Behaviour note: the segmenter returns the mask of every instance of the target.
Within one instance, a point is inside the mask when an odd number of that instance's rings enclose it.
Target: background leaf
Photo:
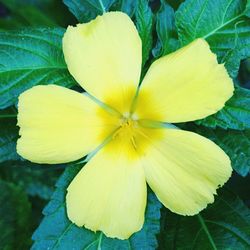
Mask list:
[[[163,0],[161,0],[161,6],[156,15],[156,30],[158,38],[158,40],[156,46],[153,50],[153,56],[157,58],[163,56],[172,52],[178,49],[180,45],[179,44],[177,32],[175,25],[175,14],[173,8]]]
[[[0,9],[6,6],[5,10],[4,15],[0,15],[0,27],[4,29],[15,29],[26,26],[48,26],[53,27],[59,25],[65,27],[74,19],[70,12],[68,10],[66,6],[61,1],[55,0],[21,0],[23,1],[17,0],[1,0]]]
[[[30,217],[30,204],[26,195],[21,189],[12,184],[0,180],[0,188],[1,192],[0,201],[1,206],[0,207],[0,249],[6,250],[17,249],[26,249],[28,243],[29,243]]]
[[[153,14],[148,4],[148,0],[138,0],[137,8],[135,14],[136,22],[136,26],[142,41],[142,67],[143,67],[149,57],[152,48],[153,40],[153,33],[152,35],[153,29]]]
[[[8,110],[4,111],[0,111],[0,163],[6,161],[19,159],[19,157],[16,152],[16,143],[18,136],[18,129],[16,125],[16,120],[15,118],[16,114],[11,113],[12,111],[8,109]],[[10,117],[13,116],[13,118]]]
[[[29,4],[26,3],[26,4],[19,2],[21,1],[13,0],[2,0],[2,3],[7,7],[26,23],[28,25],[35,25],[56,26],[56,24],[53,19],[52,19],[46,15],[41,11],[35,5]]]
[[[43,212],[45,216],[39,227],[35,232],[33,236],[34,243],[32,247],[33,250],[37,249],[41,250],[46,249],[71,249],[73,245],[75,250],[82,249],[117,249],[121,250],[126,249],[155,249],[157,246],[156,234],[160,231],[160,212],[161,204],[151,192],[149,195],[145,223],[143,229],[139,232],[135,234],[128,240],[120,240],[108,238],[100,232],[95,233],[84,228],[80,228],[68,220],[66,213],[65,202],[66,189],[71,181],[81,168],[83,166],[77,165],[67,168],[57,184],[57,188],[51,200]]]
[[[223,109],[220,110],[220,111],[213,115],[207,117],[207,118],[197,121],[195,122],[198,124],[213,128],[220,127],[225,129],[226,128],[242,130],[250,128],[250,90],[239,87],[236,87],[233,97],[227,101]]]
[[[233,77],[237,76],[240,60],[249,56],[250,56],[250,20],[245,14],[247,0],[241,0],[186,0],[179,8],[176,14],[176,22],[179,38],[182,45],[188,44],[195,39],[201,37],[206,39],[210,45],[211,49],[217,54],[220,63],[225,62],[230,75]]]
[[[63,0],[64,4],[68,6],[69,9],[72,13],[77,19],[80,23],[87,22],[93,19],[97,16],[103,14],[103,13],[109,11],[110,6],[116,1],[114,0]]]
[[[232,161],[232,165],[235,171],[242,176],[245,176],[250,173],[250,129],[241,131],[235,130],[228,130],[218,129],[214,130],[209,128],[202,127],[200,126],[186,125],[186,129],[191,130],[204,136],[212,140],[224,150],[228,155]]]
[[[0,109],[2,109],[15,104],[20,93],[35,85],[42,84],[55,84],[70,87],[76,84],[75,82],[69,73],[63,57],[62,48],[62,37],[65,30],[60,28],[38,28],[34,29],[26,29],[21,31],[1,32],[0,35],[0,80]]]
[[[246,14],[249,18],[250,16],[250,0],[247,0]]]
[[[120,0],[120,6],[116,9],[121,11],[125,13],[126,13],[131,17],[133,16],[136,9],[137,3],[138,5],[138,0]]]
[[[223,130],[219,130],[213,131],[214,133],[209,138],[216,142],[228,155],[229,155],[232,162],[233,167],[236,172],[242,176],[247,176],[250,172],[250,129],[242,131],[230,130],[225,131]]]
[[[165,239],[162,249],[169,250],[167,249],[186,250],[196,249],[199,250],[216,250],[214,249],[222,250],[231,249],[244,250],[250,248],[250,211],[238,197],[227,191],[225,191],[216,198],[216,202],[211,205],[197,216],[180,216],[173,214],[167,213],[166,228],[164,240]]]
[[[23,189],[29,196],[33,197],[37,197],[41,199],[48,200],[50,199],[54,191],[54,186],[58,178],[62,172],[64,165],[58,165],[54,166],[34,164],[27,161],[7,161],[9,162],[2,163],[0,167],[0,178],[8,181],[14,183]]]

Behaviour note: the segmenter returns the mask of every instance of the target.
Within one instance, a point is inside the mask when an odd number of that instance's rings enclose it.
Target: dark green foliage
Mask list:
[[[5,161],[18,159],[19,157],[16,152],[16,143],[18,136],[18,128],[16,127],[16,123],[15,114],[11,113],[11,112],[8,108],[7,112],[5,111],[0,111],[0,163]],[[13,116],[15,117],[10,117]]]
[[[200,127],[191,125],[187,125],[186,129],[191,130],[204,136],[212,140],[224,150],[228,155],[232,161],[232,165],[235,171],[240,175],[245,176],[250,173],[250,129],[241,131],[237,130],[228,130],[218,129],[214,130],[210,128]]]
[[[72,165],[67,168],[57,183],[56,187],[57,187],[49,203],[45,208],[43,212],[45,217],[33,236],[34,244],[32,247],[33,250],[54,249],[70,249],[73,245],[75,250],[86,249],[104,249],[102,250],[115,249],[119,250],[126,249],[155,249],[157,246],[156,235],[160,231],[160,226],[159,222],[161,205],[153,193],[150,192],[148,196],[148,203],[146,213],[146,218],[144,226],[140,232],[136,233],[128,240],[123,241],[115,239],[108,238],[100,232],[95,233],[84,228],[80,228],[68,220],[66,213],[65,202],[66,189],[72,180],[82,167],[81,165]]]
[[[224,189],[224,192],[219,192],[219,195],[216,199],[215,203],[211,205],[197,216],[187,217],[171,214],[167,211],[166,230],[163,239],[164,242],[161,249],[168,250],[168,249],[189,250],[193,249],[198,250],[226,250],[230,249],[235,250],[245,250],[250,248],[250,211],[238,197]]]
[[[8,181],[16,184],[24,190],[29,196],[36,197],[46,200],[50,199],[54,190],[54,186],[61,172],[62,172],[63,166],[54,166],[34,164],[30,163],[26,161],[8,161],[0,166],[0,177]],[[11,150],[14,151],[16,150]]]
[[[202,120],[196,121],[197,123],[198,124],[213,128],[220,127],[226,129],[228,128],[233,129],[241,130],[250,128],[250,90],[239,87],[236,87],[233,97],[226,103],[224,108],[215,114],[208,117]]]
[[[112,11],[121,11],[126,13],[130,16],[132,17],[135,13],[138,2],[138,0],[84,0],[62,0],[65,4],[80,23],[87,22],[88,22],[96,17],[96,16],[101,15],[105,12]]]
[[[52,26],[56,26],[57,24],[50,18],[46,15],[44,15],[42,11],[39,9],[33,4],[28,3],[24,4],[22,0],[22,2],[15,0],[2,0],[2,1],[6,7],[10,10],[15,13],[16,16],[18,16],[18,19],[22,21],[28,25],[34,26],[39,25]]]
[[[250,17],[250,1],[248,0],[247,1],[247,6],[246,4],[247,8],[246,6],[246,13],[245,11],[246,16]]]
[[[246,0],[186,0],[180,7],[176,13],[176,22],[179,38],[182,45],[188,44],[195,39],[200,37],[206,39],[210,45],[212,50],[217,54],[219,62],[225,63],[229,73],[232,77],[236,76],[238,71],[240,60],[249,56],[250,56],[250,20],[246,16]]]
[[[64,5],[62,1],[54,0],[1,0],[1,2],[7,9],[6,13],[2,18],[0,15],[0,29],[15,29],[26,26],[47,26],[51,27],[58,26],[67,26],[69,21],[70,23],[73,19],[71,15],[67,10],[66,6]]]
[[[55,84],[69,87],[73,86],[75,82],[68,72],[63,56],[62,49],[62,37],[65,30],[60,28],[38,28],[34,29],[29,29],[7,32],[0,32],[0,56],[1,60],[0,65],[0,109],[2,109],[15,104],[20,93],[29,88],[35,85],[44,84]]]
[[[221,130],[216,130],[210,138],[216,142],[221,148],[225,150],[226,153],[230,156],[234,170],[240,174],[240,175],[245,176],[249,174],[250,172],[250,129],[242,131],[228,130],[227,131]]]
[[[153,50],[153,56],[157,58],[163,56],[172,52],[178,49],[180,45],[179,46],[179,42],[177,38],[178,37],[175,25],[175,15],[174,11],[171,6],[169,6],[166,2],[162,0],[161,2],[161,6],[159,10],[156,15],[156,30],[158,38],[158,40],[156,46]]]
[[[30,215],[30,204],[26,195],[21,189],[13,184],[10,184],[1,180],[0,181],[0,191],[1,189],[0,202],[1,206],[0,207],[0,249],[6,250],[19,249],[26,249],[29,242],[29,234],[31,218]]]
[[[152,33],[153,29],[153,16],[152,11],[149,6],[148,4],[148,0],[138,0],[137,8],[135,13],[136,19],[136,26],[142,41],[142,67],[143,67],[149,57],[152,47],[153,41],[153,37]]]
[[[120,6],[116,9],[121,11],[125,13],[126,13],[131,17],[133,16],[135,11],[136,11],[136,8],[138,0],[120,0]]]
[[[63,2],[67,5],[69,9],[72,13],[77,19],[80,23],[87,22],[93,19],[97,16],[103,14],[103,13],[109,11],[110,6],[116,1],[114,0],[63,0]]]

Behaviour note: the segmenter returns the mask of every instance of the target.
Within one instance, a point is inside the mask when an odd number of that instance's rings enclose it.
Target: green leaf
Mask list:
[[[51,0],[1,0],[1,3],[8,7],[9,12],[6,13],[6,15],[0,15],[0,29],[7,30],[13,29],[17,29],[29,26],[39,27],[46,26],[54,27],[56,24],[60,26],[66,26],[73,21],[73,16],[69,12],[67,8],[62,2],[63,1]]]
[[[227,185],[227,187],[234,191],[245,204],[250,208],[250,195],[249,197],[250,191],[250,184],[249,186],[250,180],[250,175],[248,175],[243,178],[240,175],[234,174],[230,179]]]
[[[250,17],[250,0],[247,0],[246,10],[245,15],[246,13],[246,16]]]
[[[0,111],[0,163],[6,161],[19,159],[19,157],[16,152],[16,143],[18,136],[18,129],[16,125],[16,114],[11,114],[9,110],[8,114],[6,111]]]
[[[250,173],[250,129],[241,131],[235,130],[228,130],[218,129],[214,130],[208,128],[195,126],[195,127],[186,127],[212,140],[224,150],[228,155],[232,161],[232,165],[235,171],[242,176],[245,176]]]
[[[142,67],[143,67],[149,57],[152,48],[153,40],[153,33],[152,35],[153,29],[153,14],[148,4],[148,0],[138,0],[137,8],[136,11],[135,15],[136,21],[136,26],[142,41]]]
[[[50,166],[44,165],[35,164],[25,161],[7,161],[9,162],[2,163],[0,167],[1,172],[0,173],[0,178],[16,184],[24,190],[25,190],[28,195],[34,197],[38,197],[42,199],[46,200],[50,199],[54,191],[54,186],[60,174],[61,174],[63,165]]]
[[[232,98],[225,104],[224,108],[215,114],[208,117],[204,119],[196,121],[197,124],[202,125],[213,128],[220,127],[226,129],[228,128],[241,130],[248,129],[250,128],[250,90],[239,87],[236,87],[235,92]]]
[[[232,162],[232,165],[235,171],[239,174],[243,176],[245,176],[250,173],[250,130],[248,129],[249,130],[240,131],[230,130],[226,131],[222,130],[216,130],[210,138],[216,142],[229,156]]]
[[[24,1],[10,0],[2,0],[2,2],[14,15],[27,25],[31,25],[36,26],[38,25],[43,26],[52,26],[50,27],[56,26],[56,23],[52,19],[48,17],[47,13],[45,14],[36,6],[29,3],[25,3]]]
[[[18,18],[14,17],[10,16],[12,17],[4,18],[0,18],[0,32],[5,31],[3,30],[17,29],[22,28],[23,25],[24,27],[24,23],[20,22]]]
[[[67,168],[62,176],[58,181],[56,190],[52,197],[51,201],[49,203],[45,208],[43,212],[45,216],[39,227],[33,235],[33,240],[35,241],[32,248],[33,250],[58,249],[72,249],[72,247],[77,250],[80,249],[117,249],[121,250],[126,249],[155,249],[157,246],[157,241],[155,235],[160,231],[160,212],[161,204],[156,198],[154,194],[150,193],[148,197],[148,203],[145,222],[143,229],[139,232],[135,234],[128,240],[123,241],[115,239],[108,238],[100,232],[95,233],[84,228],[77,227],[76,225],[69,221],[66,214],[65,201],[66,189],[71,181],[81,168],[81,165],[75,165]]]
[[[175,14],[173,8],[164,1],[162,0],[161,2],[161,6],[156,16],[156,30],[158,38],[158,40],[156,46],[153,50],[152,52],[154,57],[158,58],[165,55],[170,53],[178,49],[180,45],[179,44],[178,37],[175,25]]]
[[[52,27],[57,26],[57,25],[54,20],[53,20],[50,18],[37,8],[33,6],[29,5],[31,6],[26,6],[21,8],[17,10],[16,8],[16,10],[18,14],[19,15],[26,20],[27,20],[28,23],[33,26],[48,26]]]
[[[220,63],[225,62],[227,69],[232,77],[236,77],[239,67],[240,60],[249,56],[250,56],[250,20],[245,14],[246,4],[246,0],[219,0],[221,1],[213,0],[186,0],[179,8],[176,14],[176,22],[179,38],[182,44],[183,45],[187,44],[197,38],[201,37],[206,39],[210,45],[211,49],[217,54]]]
[[[35,85],[42,84],[55,84],[69,87],[73,86],[75,82],[69,73],[63,57],[62,46],[62,37],[65,30],[60,28],[35,28],[33,29],[27,29],[19,31],[4,32],[0,32],[0,79],[1,77],[0,86],[0,109],[10,106],[16,103],[18,95],[25,90]]]
[[[31,211],[30,204],[26,195],[21,189],[12,184],[0,180],[0,188],[1,192],[0,201],[1,206],[0,207],[0,249],[6,250],[17,249],[27,249],[27,244],[29,239],[30,221],[30,215]]]
[[[110,6],[116,1],[114,0],[63,0],[64,4],[68,6],[69,9],[72,13],[77,19],[78,21],[82,23],[87,22],[93,19],[97,16],[103,14],[103,13],[109,11]]]
[[[137,3],[138,5],[137,1],[139,0],[121,0],[120,7],[116,9],[121,11],[125,13],[127,13],[131,18],[134,14],[136,9]]]
[[[250,211],[238,197],[228,191],[223,191],[216,199],[215,203],[211,205],[205,210],[198,215],[190,217],[188,216],[178,216],[169,212],[167,215],[166,229],[163,236],[165,239],[163,249],[193,250],[197,249],[208,250],[225,250],[231,249],[244,250],[250,248]]]

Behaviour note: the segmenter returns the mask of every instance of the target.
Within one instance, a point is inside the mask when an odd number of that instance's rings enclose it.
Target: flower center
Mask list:
[[[136,114],[125,113],[120,118],[118,122],[118,127],[112,137],[112,148],[115,147],[119,148],[121,153],[125,155],[130,159],[137,160],[139,156],[145,155],[145,151],[148,146],[151,145],[154,140],[159,139],[163,136],[162,130],[148,128],[141,125],[141,121]]]
[[[135,115],[132,115],[125,113],[121,119],[120,118],[119,125],[120,125],[118,129],[114,135],[113,136],[114,139],[118,138],[122,140],[124,143],[128,143],[132,145],[135,150],[136,150],[137,146],[136,141],[136,136],[138,132],[139,126],[138,128],[138,123]]]

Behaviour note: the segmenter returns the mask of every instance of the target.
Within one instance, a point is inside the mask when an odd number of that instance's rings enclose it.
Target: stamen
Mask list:
[[[135,137],[133,136],[132,135],[131,140],[132,144],[135,150],[137,150],[136,142],[135,141]]]

